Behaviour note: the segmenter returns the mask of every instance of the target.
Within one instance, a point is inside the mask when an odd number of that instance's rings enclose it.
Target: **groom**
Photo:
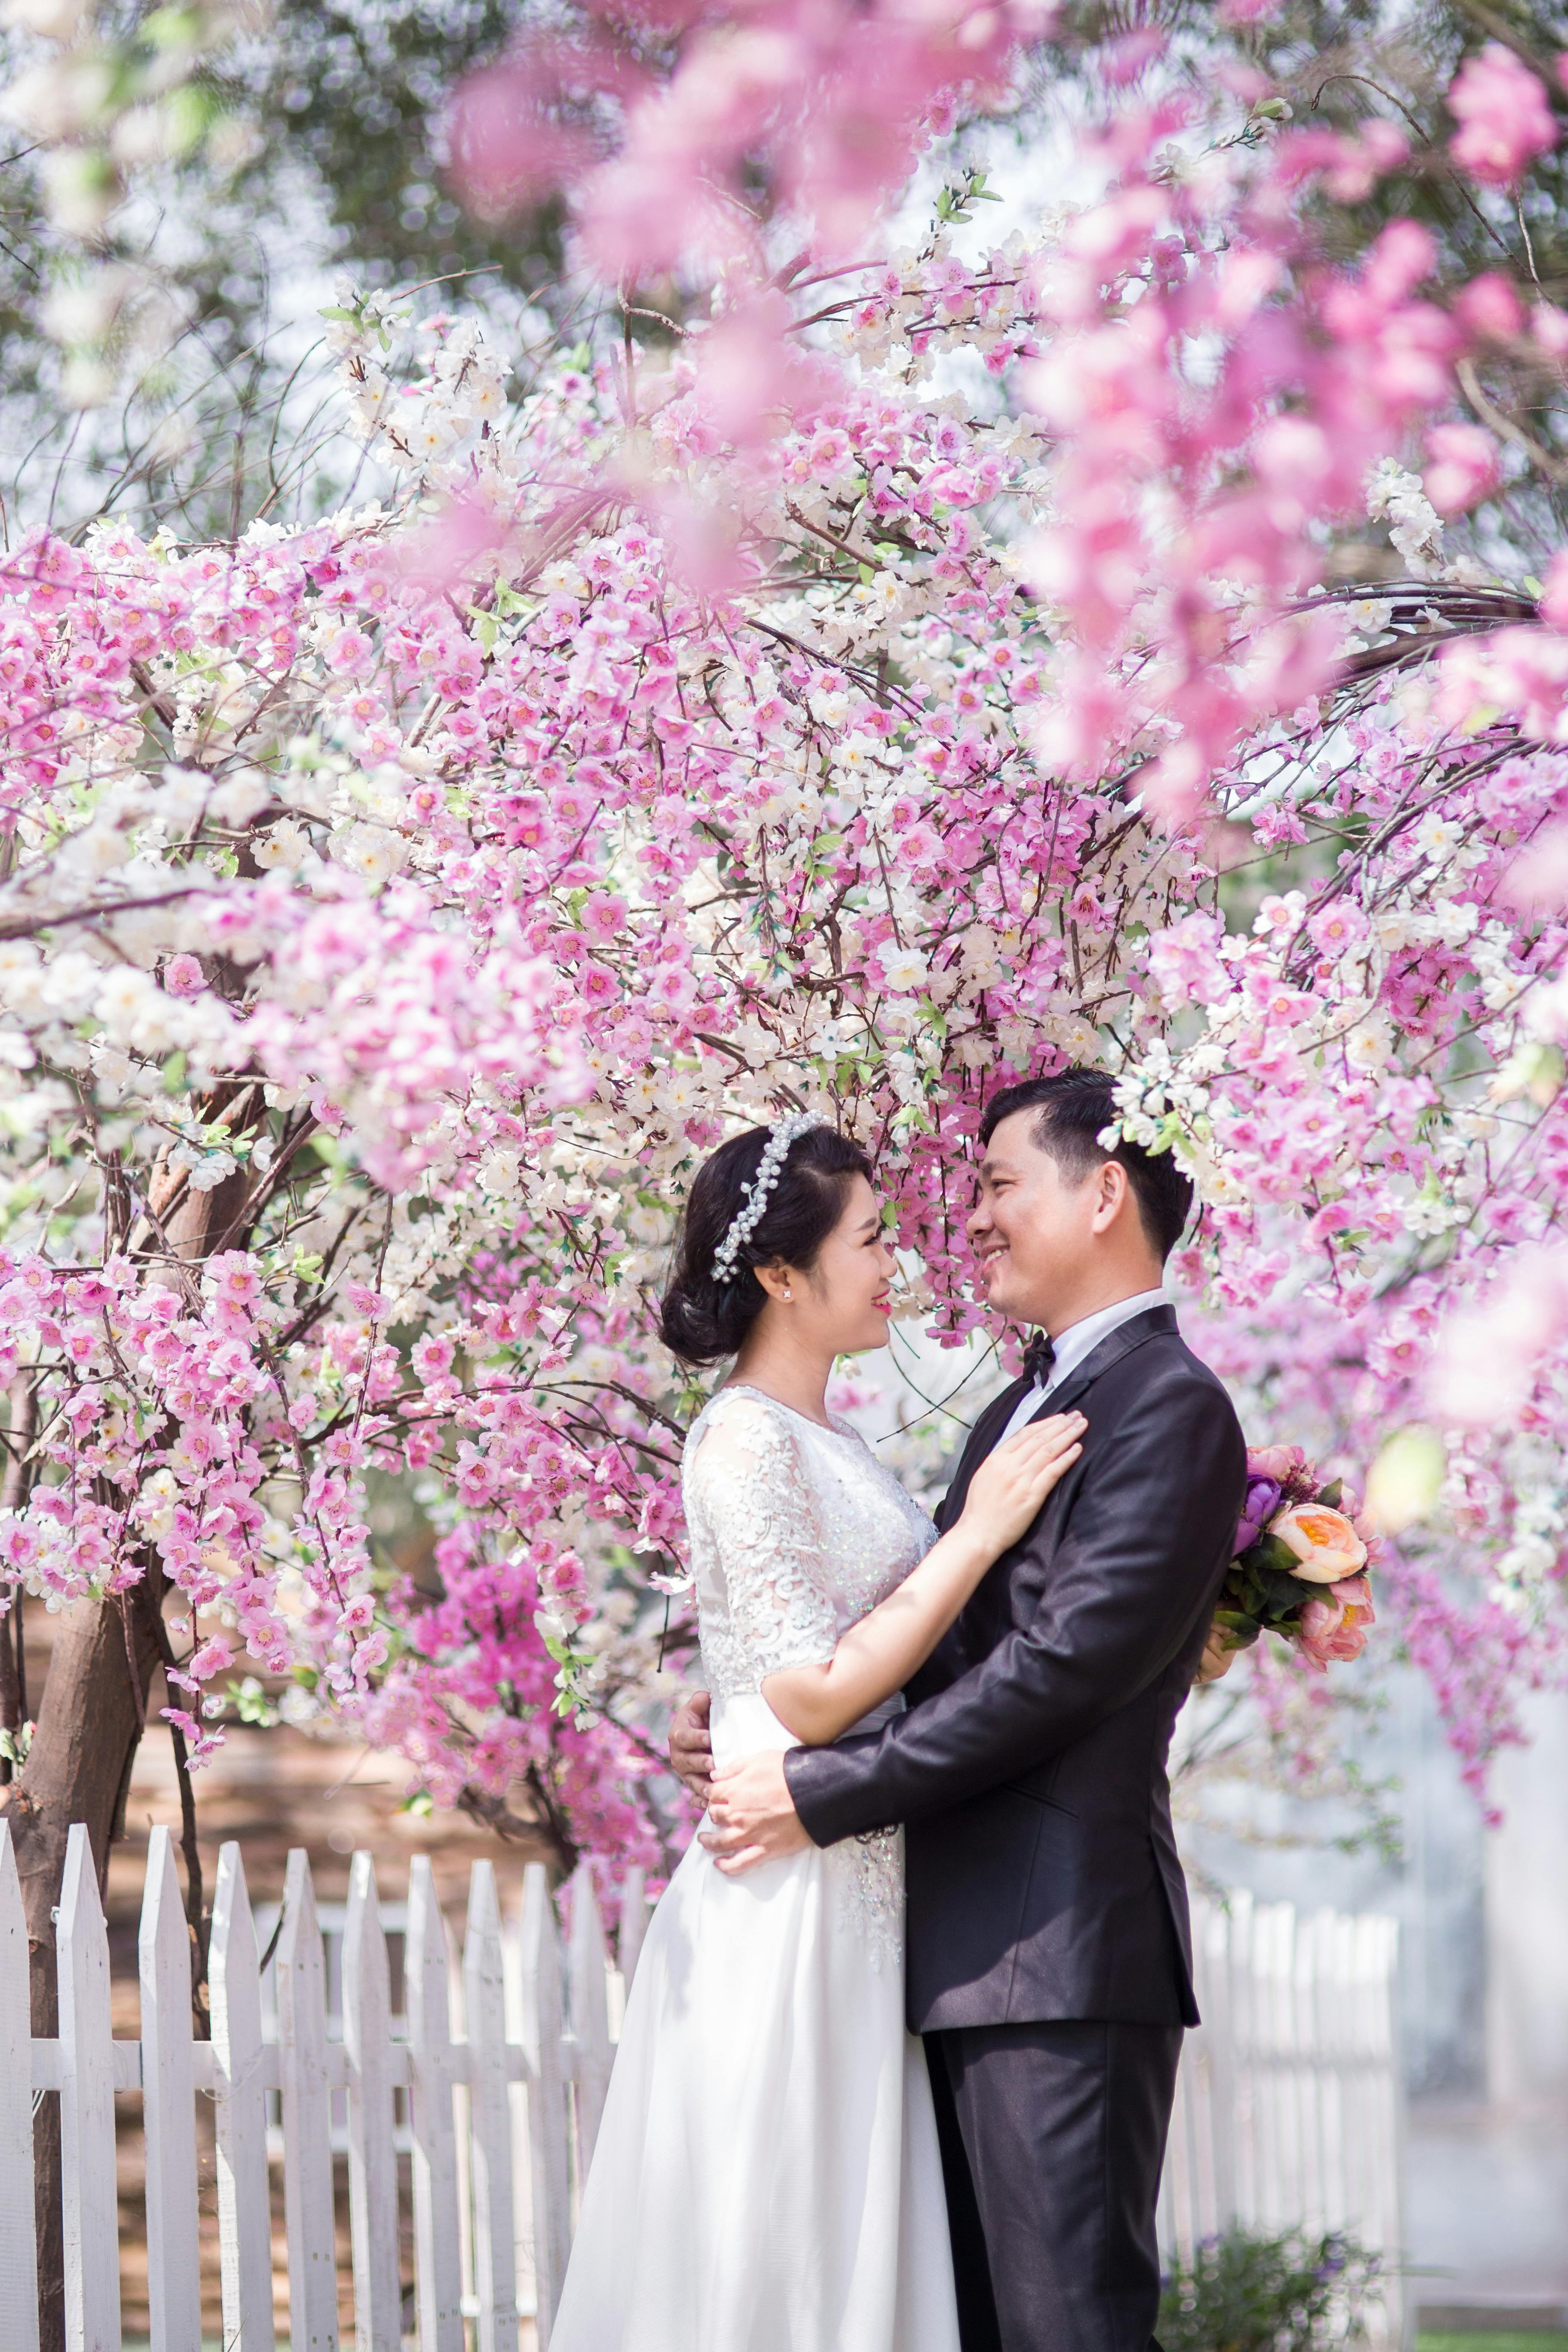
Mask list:
[[[1165,1763],[1174,1719],[1198,1671],[1238,1518],[1247,1473],[1243,1435],[1223,1387],[1184,1347],[1161,1288],[1164,1260],[1183,1231],[1192,1190],[1169,1156],[1097,1141],[1114,1116],[1110,1082],[1096,1071],[1071,1069],[998,1092],[984,1120],[977,1203],[969,1223],[990,1307],[1004,1319],[1038,1326],[1024,1373],[977,1421],[938,1518],[952,1523],[975,1468],[999,1441],[1043,1411],[1085,1413],[1083,1453],[1020,1541],[998,1560],[908,1692],[909,1710],[876,1735],[745,1759],[712,1788],[708,1843],[729,1868],[906,1823],[908,2021],[926,2037],[950,2207],[963,2352],[1148,2352],[1160,2298],[1154,2211],[1184,2025],[1195,2023],[1185,1887],[1173,1834]],[[677,1770],[709,1793],[705,1699],[679,1711],[669,1743]]]

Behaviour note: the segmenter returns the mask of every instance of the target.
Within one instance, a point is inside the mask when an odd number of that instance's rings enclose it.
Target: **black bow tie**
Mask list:
[[[1024,1357],[1024,1377],[1042,1388],[1048,1381],[1055,1363],[1056,1351],[1049,1335],[1043,1330],[1037,1330],[1026,1345]]]

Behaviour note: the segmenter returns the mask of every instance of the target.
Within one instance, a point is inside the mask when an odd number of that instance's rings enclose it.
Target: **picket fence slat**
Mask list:
[[[328,2084],[324,1957],[307,1854],[293,1849],[287,1863],[283,1922],[277,1958],[291,2352],[338,2352],[338,2323],[332,2158],[330,2138],[331,2095]]]
[[[342,1959],[343,2037],[350,2067],[348,2106],[350,2207],[357,2352],[401,2352],[401,2305],[397,2240],[397,2177],[394,2134],[390,1990],[386,1946],[380,1921],[373,1858],[363,1852],[353,1855]]]
[[[483,1860],[473,1864],[464,1956],[465,2006],[468,2057],[475,2275],[478,2304],[479,2352],[510,2352],[516,2341],[516,2261],[513,2228],[513,2158],[500,1910],[492,1864]]]
[[[609,2032],[605,1943],[589,1865],[584,1862],[574,1875],[568,1954],[568,1986],[579,2181],[586,2179],[605,2102],[613,2056]]]
[[[221,2287],[226,2352],[275,2352],[268,2176],[266,2142],[266,2059],[278,2053],[263,2050],[258,1956],[239,1846],[228,1841],[220,1848],[209,1948]]]
[[[410,2102],[416,2311],[420,2352],[463,2352],[458,2182],[451,2043],[451,1997],[445,1923],[438,1906],[429,1858],[416,1855],[411,1865],[405,1969],[412,2075]]]
[[[121,2352],[121,2309],[118,2266],[102,2259],[104,2247],[117,2243],[118,2232],[109,1948],[94,1860],[85,1825],[70,1825],[58,1923],[57,1954],[59,2015],[62,2190],[67,2352]]]
[[[193,2066],[191,1946],[168,1828],[160,1824],[152,1831],[139,1935],[139,1959],[150,2335],[153,2352],[201,2352],[200,2287]]]
[[[0,1815],[0,2308],[5,2312],[16,2352],[38,2352],[33,2170],[33,2086],[28,2045],[30,2031],[30,1965],[26,1916],[8,1822]]]
[[[525,1871],[521,1937],[524,1998],[522,2032],[531,2069],[528,2100],[536,2325],[541,2352],[546,2352],[564,2273],[570,2242],[569,2185],[560,1942],[544,1866],[531,1863]]]
[[[64,2162],[68,2352],[120,2352],[114,2122],[114,2093],[140,2092],[146,2131],[149,2297],[154,2352],[199,2352],[200,2283],[196,2226],[196,2095],[214,2095],[224,2352],[276,2352],[269,2166],[282,2163],[291,2352],[339,2352],[335,2157],[344,2155],[356,2352],[400,2352],[408,2285],[419,2352],[510,2352],[531,2315],[538,2352],[548,2352],[581,2188],[600,2131],[625,1989],[635,1981],[648,1910],[637,1873],[622,1890],[614,1970],[590,1873],[575,1875],[564,1949],[544,1866],[524,1869],[521,1911],[504,1920],[492,1864],[474,1864],[461,1953],[439,1904],[430,1860],[413,1861],[406,1905],[381,1904],[370,1855],[353,1858],[348,1905],[317,1904],[306,1855],[290,1853],[282,1909],[253,1918],[238,1847],[221,1851],[211,1930],[212,2042],[192,2041],[189,1935],[167,1831],[151,1840],[140,1934],[141,2040],[111,2040],[107,1940],[95,1866],[84,1831],[71,1830],[58,1917],[59,2035],[30,2040],[26,1926],[7,1824],[0,1816],[0,2273],[5,2352],[38,2352],[30,2184],[35,2095],[59,2091]],[[1378,2352],[1401,2346],[1407,2316],[1400,2292],[1403,2130],[1394,1994],[1398,1932],[1391,1920],[1258,1904],[1240,1895],[1194,1908],[1194,1975],[1204,2025],[1187,2037],[1178,2078],[1158,2220],[1163,2253],[1179,2256],[1229,2226],[1346,2231],[1388,2261],[1367,2330]],[[409,2195],[414,2276],[401,2275],[400,2196]],[[258,1937],[276,1922],[277,1955],[263,1972]],[[406,2016],[391,2010],[399,1957]],[[271,2093],[280,2093],[282,2128],[268,2130]],[[349,2125],[333,2137],[334,2094]]]
[[[456,1931],[447,1920],[447,1978],[453,2040],[454,2111],[457,2143],[457,2186],[458,2214],[458,2259],[462,2309],[465,2315],[477,2315],[473,2221],[471,2107],[468,2089],[467,2000],[462,1952]],[[465,2333],[465,2345],[472,2341]]]

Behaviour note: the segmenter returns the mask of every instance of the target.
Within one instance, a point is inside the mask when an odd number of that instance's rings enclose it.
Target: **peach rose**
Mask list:
[[[1268,1532],[1280,1539],[1296,1558],[1295,1574],[1307,1581],[1330,1585],[1363,1569],[1367,1557],[1366,1547],[1345,1514],[1322,1504],[1310,1503],[1294,1507],[1272,1520]]]
[[[1306,1663],[1316,1671],[1326,1672],[1329,1664],[1353,1662],[1365,1647],[1366,1629],[1375,1622],[1369,1586],[1364,1576],[1355,1576],[1331,1585],[1321,1597],[1316,1596],[1302,1605],[1298,1647]]]
[[[1253,1475],[1271,1478],[1283,1486],[1292,1478],[1300,1477],[1306,1468],[1306,1456],[1300,1446],[1280,1444],[1261,1448],[1248,1448],[1247,1462],[1248,1472]]]

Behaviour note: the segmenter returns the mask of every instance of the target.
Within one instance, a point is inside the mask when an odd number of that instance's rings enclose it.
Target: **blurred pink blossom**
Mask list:
[[[1448,92],[1447,104],[1460,128],[1449,143],[1452,156],[1460,168],[1484,185],[1508,187],[1517,183],[1528,163],[1556,145],[1559,134],[1545,87],[1511,50],[1497,41],[1490,41],[1464,62]]]
[[[1427,429],[1426,448],[1430,461],[1424,478],[1425,491],[1438,513],[1446,516],[1466,510],[1496,488],[1500,476],[1500,451],[1494,436],[1482,426],[1462,423],[1441,423]]]

